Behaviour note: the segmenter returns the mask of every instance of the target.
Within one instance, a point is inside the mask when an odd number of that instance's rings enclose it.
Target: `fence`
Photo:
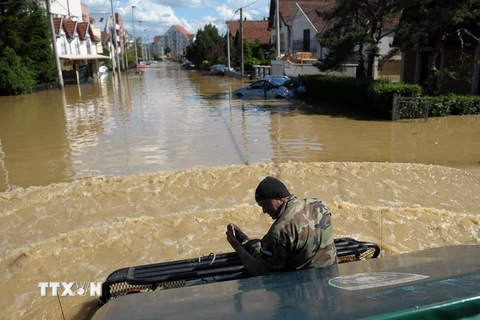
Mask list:
[[[433,101],[431,98],[409,97],[405,97],[394,95],[392,107],[392,121],[395,121],[399,119],[407,119],[424,118],[425,122],[428,119],[429,107]]]

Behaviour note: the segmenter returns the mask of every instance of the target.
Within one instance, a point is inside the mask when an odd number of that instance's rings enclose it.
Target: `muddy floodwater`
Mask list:
[[[462,116],[393,122],[373,120],[360,114],[354,114],[322,102],[240,100],[232,98],[232,91],[249,83],[227,78],[202,76],[199,72],[182,70],[178,63],[157,63],[143,73],[118,76],[110,74],[85,85],[67,85],[64,90],[52,90],[19,97],[0,97],[0,229],[0,279],[5,289],[0,297],[1,319],[62,319],[62,308],[66,319],[89,319],[98,306],[92,297],[64,297],[40,296],[39,282],[102,282],[113,271],[122,267],[194,257],[232,250],[225,239],[225,226],[233,221],[252,236],[262,237],[272,222],[255,203],[252,191],[266,174],[279,177],[296,196],[320,197],[331,207],[336,236],[376,242],[381,246],[383,256],[454,244],[480,244],[480,116]]]

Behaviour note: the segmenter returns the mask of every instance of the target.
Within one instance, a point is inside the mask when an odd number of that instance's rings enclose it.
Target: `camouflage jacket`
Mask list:
[[[291,195],[286,200],[280,210],[279,216],[272,225],[267,234],[262,238],[260,252],[256,257],[257,262],[256,265],[258,271],[262,274],[266,274],[272,272],[287,271],[310,268],[324,267],[332,265],[337,263],[337,254],[334,242],[334,236],[330,208],[321,200],[314,198],[297,199],[295,195]]]

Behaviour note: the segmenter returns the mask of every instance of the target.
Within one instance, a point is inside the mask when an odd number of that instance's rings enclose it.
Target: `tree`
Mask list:
[[[218,30],[214,25],[208,23],[203,30],[201,29],[198,30],[196,36],[196,40],[190,44],[187,48],[186,53],[186,58],[192,62],[196,65],[201,65],[204,60],[208,61],[212,64],[223,63],[225,60],[225,54],[226,39],[219,35]]]
[[[13,49],[7,47],[0,50],[0,95],[19,95],[33,92],[35,83],[33,76],[33,72],[28,69],[22,62],[22,58],[18,57]]]
[[[45,10],[38,2],[33,0],[19,1],[8,0],[0,3],[0,48],[11,48],[15,53],[22,65],[31,71],[31,75],[36,82],[44,82],[55,81],[57,77],[50,35],[49,24]]]
[[[395,0],[363,0],[359,1],[343,0],[337,0],[335,6],[332,10],[322,11],[321,8],[317,9],[317,14],[333,26],[323,33],[317,36],[320,44],[328,49],[325,59],[318,64],[319,69],[323,71],[341,69],[343,64],[350,62],[358,62],[358,76],[372,78],[375,59],[381,57],[379,47],[380,41],[391,33],[386,31],[386,26],[396,17],[398,17],[401,10],[401,1]]]
[[[475,58],[465,53],[465,47],[476,46],[480,43],[479,35],[480,7],[478,0],[437,0],[433,1],[427,0],[410,2],[407,1],[401,20],[397,28],[395,39],[395,45],[403,51],[410,49],[433,48],[428,58],[428,69],[429,73],[427,87],[427,93],[432,94],[438,92],[442,83],[448,78],[455,79],[473,77],[472,71],[473,69],[472,62]],[[460,55],[453,64],[445,66],[440,70],[438,62],[444,47],[452,44],[460,48]]]

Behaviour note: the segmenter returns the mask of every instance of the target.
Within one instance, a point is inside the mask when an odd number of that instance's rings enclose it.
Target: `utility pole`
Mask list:
[[[137,68],[138,60],[137,49],[137,45],[135,33],[135,28],[134,13],[134,9],[137,7],[134,5],[132,5],[132,15],[133,33],[134,46],[135,52],[135,68]]]
[[[125,32],[124,30],[122,37],[123,37],[123,41],[125,50],[124,57],[124,70],[127,70],[128,68],[128,45],[126,41]]]
[[[226,22],[227,28],[227,57],[228,65],[229,71],[231,66],[230,55],[230,40],[229,42],[230,35],[228,21]]]
[[[276,0],[276,27],[277,49],[277,60],[280,60],[280,55],[281,57],[280,50],[280,27],[279,8],[279,0]]]
[[[115,75],[116,71],[116,63],[115,54],[114,33],[114,29],[113,25],[110,29],[111,49],[110,56],[111,54],[113,72]]]
[[[243,16],[242,12],[243,8],[240,8],[240,31],[241,49],[241,72],[242,78],[244,75],[244,52],[243,33]],[[278,0],[277,1],[278,3]]]
[[[120,72],[120,65],[118,49],[118,44],[117,27],[116,29],[117,26],[115,14],[113,4],[113,0],[110,0],[111,5],[112,17],[113,28],[113,32],[114,38],[113,36],[114,44],[114,50],[115,56],[114,58],[116,59],[118,71]]]
[[[139,21],[140,27],[140,32],[141,32],[140,37],[141,49],[142,59],[144,62],[143,43],[143,32],[141,28],[142,21]]]
[[[50,0],[46,0],[46,9],[49,20],[50,28],[50,32],[51,36],[52,44],[55,60],[59,84],[59,89],[63,90],[64,84],[61,66],[56,43],[56,37],[53,20],[53,17],[51,13]]]

